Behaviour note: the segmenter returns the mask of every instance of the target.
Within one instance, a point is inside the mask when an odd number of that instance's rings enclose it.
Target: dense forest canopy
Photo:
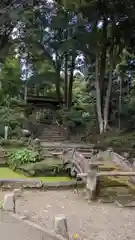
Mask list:
[[[0,123],[7,119],[6,110],[4,117],[2,108],[8,109],[9,124],[13,119],[13,115],[16,110],[12,108],[12,102],[13,98],[17,100],[26,100],[28,94],[43,96],[51,96],[56,97],[58,101],[64,100],[58,112],[59,122],[67,127],[81,126],[87,132],[92,132],[93,129],[101,134],[113,128],[126,131],[134,130],[135,126],[135,87],[134,83],[135,75],[135,1],[131,0],[114,1],[108,0],[104,1],[100,0],[84,0],[80,1],[76,0],[72,1],[68,0],[57,1],[37,0],[30,1],[5,0],[0,3],[0,89],[0,99],[1,103],[0,114]]]

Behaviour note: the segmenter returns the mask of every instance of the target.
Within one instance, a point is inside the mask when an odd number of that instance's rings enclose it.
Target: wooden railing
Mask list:
[[[55,118],[55,121],[61,132],[64,137],[65,135],[68,140],[69,134],[69,130],[61,125]]]

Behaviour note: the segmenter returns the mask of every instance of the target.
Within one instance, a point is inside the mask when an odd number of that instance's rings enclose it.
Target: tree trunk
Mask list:
[[[103,109],[104,101],[104,84],[105,86],[104,81],[106,69],[106,56],[107,50],[106,46],[103,46],[101,50],[100,65],[99,73],[100,71],[99,80],[100,89],[101,101],[101,109]]]
[[[73,75],[75,64],[75,56],[73,53],[71,63],[71,67],[69,79],[68,94],[67,101],[67,105],[68,109],[70,109],[72,105],[72,95],[73,81],[74,80]]]
[[[96,77],[95,81],[96,95],[96,99],[97,113],[99,125],[100,134],[102,134],[104,130],[104,127],[102,115],[101,100],[100,84],[99,83],[99,55],[97,52],[96,57],[96,64],[95,69]]]
[[[120,131],[121,127],[121,114],[122,100],[122,80],[121,73],[118,77],[118,78],[120,85],[120,90],[119,99],[119,103],[118,116],[118,127]]]
[[[0,81],[0,92],[2,89],[2,81]]]
[[[64,74],[65,72],[64,77],[64,102],[66,108],[67,106],[67,99],[68,95],[67,97],[68,91],[68,55],[69,54],[65,53],[65,63]]]
[[[102,109],[103,111],[104,99],[104,81],[106,69],[106,63],[107,47],[107,29],[108,21],[106,17],[105,17],[103,21],[102,40],[101,39],[102,43],[101,48],[100,59],[99,74],[99,79],[100,91],[101,103],[101,107],[102,115],[103,113]]]
[[[27,84],[25,84],[24,91],[24,100],[26,104],[27,102],[27,97],[28,91]]]
[[[56,79],[55,83],[56,89],[57,99],[60,103],[61,102],[61,98],[60,87],[60,68],[59,64],[57,64],[56,75]]]
[[[102,134],[104,131],[104,94],[104,82],[106,70],[106,64],[107,46],[107,33],[108,21],[106,17],[104,17],[103,22],[102,37],[99,46],[99,51],[96,56],[96,68],[95,66],[96,76],[95,84],[96,90],[96,99],[97,113],[99,125],[100,134]]]
[[[113,69],[113,47],[111,47],[109,55],[109,66],[110,64],[109,69],[110,67],[109,72],[109,78],[108,85],[106,93],[105,101],[104,110],[103,115],[104,113],[104,132],[106,132],[108,124],[109,108],[110,98],[112,86]]]

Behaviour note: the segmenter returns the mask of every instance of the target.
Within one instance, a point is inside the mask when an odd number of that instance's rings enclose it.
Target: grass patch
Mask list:
[[[44,182],[66,182],[71,181],[71,178],[67,177],[60,176],[56,177],[58,176],[54,177],[56,176],[51,177],[47,176],[48,177],[27,177],[21,174],[16,173],[11,170],[12,169],[6,168],[0,168],[0,178],[11,179],[33,179],[40,180]]]

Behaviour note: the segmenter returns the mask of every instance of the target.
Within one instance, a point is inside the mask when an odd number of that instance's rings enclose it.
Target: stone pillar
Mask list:
[[[36,138],[35,140],[34,138],[33,145],[34,150],[39,152],[41,149],[41,144],[40,139]]]
[[[67,239],[69,239],[68,228],[67,224],[67,220],[65,216],[65,215],[62,214],[60,215],[55,216],[54,225],[54,229],[56,234],[60,235]]]
[[[9,193],[11,194],[6,194],[4,198],[3,209],[3,210],[8,211],[15,212],[15,194],[13,193]]]

